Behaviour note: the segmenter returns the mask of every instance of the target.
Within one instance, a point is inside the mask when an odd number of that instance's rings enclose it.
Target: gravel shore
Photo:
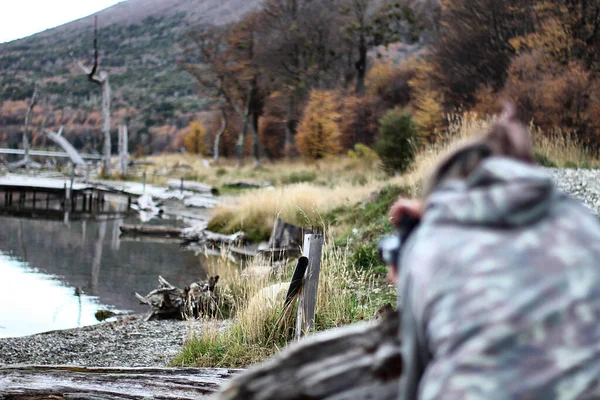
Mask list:
[[[185,340],[191,335],[201,333],[202,321],[144,321],[144,316],[131,316],[112,322],[106,322],[91,326],[66,330],[55,331],[22,337],[0,339],[0,365],[24,364],[47,365],[68,365],[114,367],[149,367],[166,366],[182,347]]]
[[[202,321],[144,321],[142,316],[134,316],[115,321],[81,328],[51,332],[16,338],[0,339],[0,365],[23,364],[50,365],[69,365],[115,367],[143,367],[166,366],[182,347],[185,340],[194,333],[201,334],[202,328]],[[584,170],[547,168],[548,172],[553,176],[559,188],[577,198],[593,210],[596,214],[600,214],[600,170]]]

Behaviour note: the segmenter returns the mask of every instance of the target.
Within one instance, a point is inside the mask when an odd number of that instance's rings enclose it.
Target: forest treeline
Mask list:
[[[499,99],[509,99],[517,103],[523,118],[546,131],[574,132],[582,142],[597,150],[600,143],[600,82],[598,78],[600,51],[600,0],[488,0],[388,1],[346,0],[319,2],[304,0],[266,0],[263,9],[246,16],[238,23],[222,27],[205,26],[187,32],[185,51],[179,63],[196,77],[200,87],[210,93],[215,111],[207,122],[206,140],[211,143],[225,118],[228,122],[221,144],[222,148],[260,157],[262,151],[274,158],[300,153],[315,160],[328,153],[346,151],[358,143],[375,147],[385,115],[409,113],[417,129],[419,143],[429,143],[443,135],[451,114],[470,111],[482,116],[497,113]]]
[[[176,39],[179,52],[176,67],[193,77],[196,92],[206,110],[173,125],[168,122],[143,127],[152,138],[142,139],[131,126],[130,149],[141,154],[187,149],[207,155],[268,157],[272,159],[302,154],[315,160],[332,153],[346,152],[358,143],[376,148],[384,121],[395,121],[408,115],[417,132],[418,142],[428,144],[444,134],[450,115],[470,111],[482,116],[497,112],[497,99],[507,98],[517,103],[523,118],[548,132],[558,130],[573,132],[595,152],[600,146],[600,82],[599,78],[600,0],[335,0],[321,1],[299,0],[265,0],[261,8],[228,25],[201,24],[181,30]],[[68,116],[88,120],[98,114]]]

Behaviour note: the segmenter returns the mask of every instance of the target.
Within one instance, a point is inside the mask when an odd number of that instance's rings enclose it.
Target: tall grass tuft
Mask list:
[[[268,188],[253,191],[240,196],[235,202],[219,204],[213,211],[211,220],[207,229],[227,233],[243,231],[252,239],[259,241],[268,239],[276,219],[281,218],[286,222],[305,227],[314,227],[323,225],[323,215],[334,208],[343,205],[351,205],[365,198],[368,194],[376,189],[377,185],[372,183],[362,185],[358,181],[356,185],[351,183],[334,187],[317,186],[305,183],[290,185],[276,189]]]
[[[215,324],[207,323],[201,336],[193,336],[187,340],[183,348],[173,361],[172,365],[212,367],[243,367],[262,361],[276,353],[293,340],[297,305],[293,305],[286,310],[282,309],[293,265],[289,265],[284,272],[267,278],[261,277],[243,276],[241,270],[237,279],[244,279],[245,283],[243,294],[240,293],[239,300],[246,299],[238,309],[231,326],[220,329]],[[377,281],[375,275],[363,270],[358,270],[349,265],[347,249],[333,246],[328,240],[323,250],[321,272],[318,290],[314,331],[327,329],[371,318],[377,309],[386,302],[395,303],[394,287]]]

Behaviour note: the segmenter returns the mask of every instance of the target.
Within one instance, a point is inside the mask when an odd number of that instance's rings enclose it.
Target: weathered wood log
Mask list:
[[[299,227],[289,223],[284,222],[282,219],[278,218],[275,222],[270,238],[265,248],[261,248],[261,250],[266,250],[276,248],[290,248],[295,247],[299,248],[303,242],[304,234],[312,233],[311,229]]]
[[[210,398],[214,400],[265,400],[269,399],[288,400],[352,400],[356,399],[393,400],[398,399],[398,383],[402,368],[399,335],[399,313],[390,311],[380,322],[368,322],[351,325],[314,334],[290,345],[278,355],[263,363],[251,367],[224,384],[221,390]]]
[[[170,180],[167,183],[168,189],[177,190],[179,189],[202,193],[207,193],[218,194],[218,189],[211,186],[192,181]]]
[[[178,400],[204,398],[217,391],[222,384],[240,371],[235,369],[204,368],[104,368],[66,366],[0,366],[0,398],[15,399],[80,399],[84,400],[113,399],[140,399],[157,398]]]
[[[62,136],[62,126],[57,133],[49,130],[45,130],[46,135],[53,141],[63,149],[69,156],[74,165],[85,165],[85,161],[83,159],[74,147],[69,143],[67,139]]]
[[[192,227],[190,228],[184,228],[181,233],[182,237],[191,242],[208,243],[229,244],[227,245],[242,244],[247,241],[247,235],[243,232],[238,232],[229,235],[217,233],[202,229],[196,229]]]
[[[144,235],[157,236],[176,237],[180,237],[183,229],[181,228],[170,226],[148,225],[132,225],[124,224],[119,227],[122,234]]]
[[[274,186],[270,183],[259,183],[243,181],[238,181],[236,182],[232,182],[224,184],[224,187],[233,188],[258,188],[270,187]]]
[[[157,289],[152,291],[145,296],[135,293],[136,298],[143,304],[148,304],[151,308],[151,312],[146,318],[146,320],[164,319],[178,319],[182,320],[202,316],[209,316],[214,317],[217,313],[219,298],[215,292],[216,285],[219,279],[219,275],[209,277],[206,281],[200,281],[194,282],[187,286],[182,290],[172,285],[161,276],[158,277],[159,285]]]

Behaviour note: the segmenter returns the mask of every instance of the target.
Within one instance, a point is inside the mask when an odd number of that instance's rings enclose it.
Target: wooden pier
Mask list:
[[[71,179],[33,177],[16,175],[7,175],[0,178],[0,215],[8,215],[35,218],[60,219],[66,222],[70,219],[119,217],[129,212],[129,205],[131,201],[131,196],[121,195],[127,198],[127,208],[123,210],[115,210],[106,205],[106,195],[116,195],[110,191],[92,184],[75,182]]]

